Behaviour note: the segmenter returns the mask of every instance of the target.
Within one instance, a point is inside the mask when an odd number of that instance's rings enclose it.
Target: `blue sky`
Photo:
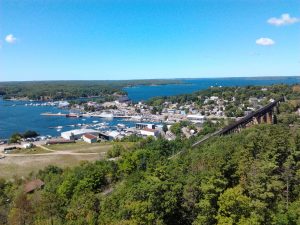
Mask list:
[[[196,1],[156,0],[121,0],[117,1],[109,0],[102,1],[76,0],[0,0],[0,81],[17,80],[74,80],[91,79],[95,80],[120,79],[185,78],[248,76],[277,76],[300,75],[300,0],[200,0]]]

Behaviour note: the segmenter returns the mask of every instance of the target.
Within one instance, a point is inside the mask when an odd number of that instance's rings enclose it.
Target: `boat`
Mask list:
[[[106,118],[112,118],[115,116],[111,113],[104,112],[100,114],[99,113],[99,117]]]
[[[126,128],[126,125],[124,124],[119,124],[121,123],[117,124],[117,127],[122,128]]]
[[[65,117],[71,117],[75,118],[82,117],[82,115],[75,113],[70,113],[65,115],[67,116]]]

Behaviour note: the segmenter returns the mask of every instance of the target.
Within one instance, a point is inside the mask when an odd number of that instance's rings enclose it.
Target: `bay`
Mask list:
[[[6,101],[0,98],[0,139],[7,138],[11,136],[15,132],[23,132],[27,130],[33,130],[43,135],[59,136],[61,132],[75,128],[67,125],[74,125],[80,123],[90,124],[96,120],[100,122],[107,122],[111,126],[115,126],[119,123],[122,123],[128,126],[133,126],[134,122],[125,121],[121,119],[114,119],[110,120],[97,118],[77,118],[73,118],[45,116],[39,115],[44,112],[59,113],[57,112],[66,113],[69,111],[50,106],[26,106],[24,105],[32,102],[20,101]],[[300,83],[300,77],[252,77],[250,78],[220,78],[186,79],[180,79],[183,84],[152,86],[139,86],[124,88],[125,91],[127,91],[129,98],[136,102],[142,100],[146,100],[152,97],[159,96],[168,96],[189,93],[199,90],[205,89],[211,86],[235,86],[258,85],[285,84],[293,84]],[[62,126],[63,128],[59,131],[49,128],[52,127],[57,127]]]
[[[236,86],[259,85],[286,84],[293,84],[300,83],[300,77],[294,76],[290,76],[286,77],[246,77],[218,78],[184,79],[179,79],[183,84],[164,85],[156,86],[138,86],[126,88],[123,90],[127,91],[129,98],[135,101],[147,100],[148,99],[157,96],[169,96],[182,94],[191,93],[195,91],[206,89],[212,86]]]

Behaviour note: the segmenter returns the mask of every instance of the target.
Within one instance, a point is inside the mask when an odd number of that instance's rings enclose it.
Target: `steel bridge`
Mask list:
[[[214,136],[218,136],[225,135],[233,133],[240,132],[240,130],[244,128],[249,127],[255,124],[259,124],[263,123],[270,124],[276,123],[275,119],[274,118],[274,112],[279,113],[278,107],[280,103],[285,101],[285,97],[282,97],[278,99],[259,109],[258,110],[253,112],[232,124],[229,125],[224,128],[206,136],[192,145],[192,147],[198,146],[210,138]]]

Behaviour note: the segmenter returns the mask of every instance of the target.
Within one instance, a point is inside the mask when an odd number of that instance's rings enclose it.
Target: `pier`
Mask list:
[[[66,117],[67,114],[57,113],[41,113],[42,116],[62,116]]]

